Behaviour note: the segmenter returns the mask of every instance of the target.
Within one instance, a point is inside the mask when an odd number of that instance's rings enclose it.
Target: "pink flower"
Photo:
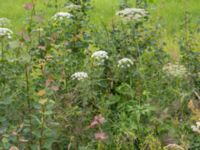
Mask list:
[[[100,125],[104,123],[105,122],[105,118],[100,114],[100,115],[95,116],[92,122],[90,123],[89,127],[92,128],[96,126],[96,125]]]
[[[32,10],[33,8],[33,3],[25,3],[24,5],[24,9],[28,10]]]
[[[105,132],[98,132],[96,133],[95,134],[95,139],[98,140],[103,141],[107,139],[108,139],[108,137]]]

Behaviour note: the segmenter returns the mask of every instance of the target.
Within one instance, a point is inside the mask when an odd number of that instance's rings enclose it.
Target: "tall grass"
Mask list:
[[[170,52],[173,56],[178,56],[178,49],[177,42],[173,41],[176,34],[179,34],[181,23],[184,17],[184,12],[189,11],[191,15],[192,23],[197,24],[200,20],[200,15],[199,11],[200,5],[200,0],[157,0],[156,3],[150,5],[149,10],[152,15],[153,20],[159,22],[163,28],[163,35],[164,41],[168,41],[167,43],[166,50]],[[93,0],[93,9],[90,13],[91,18],[91,22],[95,24],[100,26],[103,24],[109,24],[112,20],[116,11],[118,10],[120,0]],[[27,0],[7,0],[5,3],[5,0],[0,0],[0,17],[6,17],[12,20],[13,29],[16,30],[20,29],[22,27],[25,20],[26,12],[23,7],[23,4],[27,2]],[[49,17],[54,13],[54,10],[50,8],[46,8],[43,0],[38,0],[37,3],[36,9],[43,10],[44,16]],[[129,0],[130,5],[134,6],[136,0]],[[64,3],[64,0],[60,0],[59,3]],[[60,8],[58,9],[61,11],[64,9]]]
[[[158,19],[157,16],[160,16],[159,20],[160,19],[162,24],[167,30],[167,32],[172,33],[177,32],[180,26],[182,20],[184,16],[184,11],[186,10],[190,12],[192,17],[192,22],[197,23],[200,19],[199,15],[200,1],[196,0],[157,0],[157,2],[156,3],[151,5],[150,7],[150,11],[155,19]],[[28,1],[26,0],[10,0],[4,1],[6,0],[0,0],[0,17],[7,17],[12,20],[12,24],[16,27],[18,28],[22,26],[22,22],[25,20],[26,12],[23,8],[23,4]],[[91,17],[93,22],[97,24],[104,22],[105,23],[109,22],[111,20],[115,13],[118,8],[120,0],[93,0],[93,10],[91,13]],[[44,9],[47,14],[47,16],[52,14],[52,13],[51,9],[46,9],[44,6],[44,2],[43,0],[39,0],[37,5],[37,9]],[[132,6],[133,5],[135,4],[134,0],[130,0],[129,2]],[[62,3],[65,1],[61,0],[58,2]]]

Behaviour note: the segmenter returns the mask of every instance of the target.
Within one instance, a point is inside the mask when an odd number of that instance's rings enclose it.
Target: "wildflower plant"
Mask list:
[[[55,14],[52,18],[52,19],[56,20],[60,20],[69,19],[73,17],[74,16],[67,12],[59,12]]]
[[[108,53],[105,51],[100,50],[102,51],[97,51],[92,54],[91,57],[94,61],[94,63],[96,63],[98,65],[104,65],[106,61],[107,59],[108,61],[109,56],[108,58]]]
[[[120,11],[116,13],[116,15],[127,21],[134,21],[136,22],[141,20],[139,19],[145,18],[147,16],[147,12],[143,9],[135,8],[125,8],[125,9]]]
[[[123,58],[119,60],[118,63],[118,67],[123,68],[129,68],[134,64],[132,60],[128,58]]]
[[[10,39],[11,38],[13,33],[10,29],[6,28],[0,28],[0,38],[6,38]]]
[[[71,76],[72,80],[83,80],[87,78],[88,78],[88,74],[84,72],[77,72],[75,73]]]

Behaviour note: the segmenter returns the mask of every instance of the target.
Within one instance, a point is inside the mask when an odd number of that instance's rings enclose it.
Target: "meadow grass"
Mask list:
[[[192,22],[196,24],[199,21],[200,17],[199,9],[200,7],[200,1],[196,0],[160,0],[150,6],[150,12],[151,12],[154,19],[159,19],[162,25],[166,28],[168,32],[172,33],[178,31],[184,16],[184,13],[187,9],[191,14]],[[12,24],[16,27],[18,28],[22,26],[22,22],[25,20],[26,12],[23,7],[23,4],[27,2],[27,0],[10,0],[4,1],[6,0],[0,0],[0,17],[7,17],[12,20]],[[104,22],[105,23],[110,21],[113,17],[119,5],[119,0],[93,0],[94,8],[92,12],[90,14],[93,22],[97,24]],[[42,10],[48,15],[52,15],[53,11],[49,8],[46,8],[43,0],[38,0],[37,3],[37,9]],[[134,6],[135,3],[134,0],[130,0],[130,5]],[[60,0],[59,3],[63,3],[64,1],[65,0]]]
[[[149,10],[151,14],[154,21],[159,22],[164,29],[163,38],[167,43],[166,49],[175,56],[178,55],[177,48],[178,48],[177,43],[178,42],[174,42],[174,36],[179,33],[181,25],[183,21],[185,11],[190,12],[191,19],[194,24],[198,23],[200,19],[200,15],[199,11],[200,5],[200,1],[196,0],[158,0],[149,6]],[[24,22],[26,19],[27,11],[23,8],[23,4],[27,2],[27,0],[10,0],[4,1],[6,0],[0,0],[0,17],[6,17],[12,20],[12,30],[18,30],[22,27]],[[112,20],[115,13],[119,7],[119,0],[93,0],[93,9],[90,13],[92,23],[100,27],[102,24],[109,24]],[[51,8],[47,8],[45,5],[45,1],[41,0],[37,1],[36,9],[41,11],[47,18],[53,15],[56,10]],[[130,6],[134,6],[135,2],[134,0],[129,0]],[[62,0],[59,0],[58,3],[62,4],[66,1]],[[56,11],[61,11],[64,9],[61,7]],[[50,1],[48,2],[54,3],[54,1]]]

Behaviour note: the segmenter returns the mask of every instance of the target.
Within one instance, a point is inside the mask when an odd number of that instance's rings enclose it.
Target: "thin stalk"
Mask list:
[[[58,0],[55,0],[55,8],[58,9]]]
[[[26,92],[27,96],[26,94],[27,98],[28,112],[29,118],[30,132],[30,136],[32,139],[32,124],[31,111],[32,113],[31,108],[31,103],[30,96],[30,92],[29,85],[30,87],[29,76],[28,65],[26,65],[25,75],[26,83]],[[30,141],[31,143],[33,142],[31,141]]]
[[[42,110],[41,123],[42,121],[41,132],[40,133],[41,137],[39,141],[39,145],[40,149],[42,149],[43,139],[44,127],[45,115],[44,117],[45,110],[45,106],[42,106]]]
[[[4,60],[4,44],[2,39],[1,46],[1,50],[2,52],[1,51],[2,63]]]
[[[1,46],[1,64],[2,62],[1,67],[1,71],[4,72],[4,44],[2,39]],[[4,79],[5,75],[3,75],[2,80],[3,78],[2,83],[5,84],[5,77]]]
[[[98,142],[98,148],[96,149],[101,150],[103,149],[102,146],[101,142]]]
[[[36,13],[35,8],[36,1],[34,0],[32,0],[33,7],[31,11],[30,19],[29,26],[29,32],[28,30],[30,39],[32,42],[31,34],[33,21],[33,17]]]
[[[39,29],[38,37],[39,41],[39,45],[41,42],[41,35],[40,26]]]
[[[35,9],[36,0],[32,0],[33,7],[32,12],[32,13],[34,16],[36,12]]]

